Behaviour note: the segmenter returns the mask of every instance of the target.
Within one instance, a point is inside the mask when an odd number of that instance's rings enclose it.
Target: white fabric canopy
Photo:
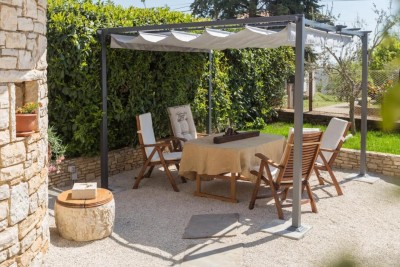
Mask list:
[[[196,52],[207,52],[211,50],[237,49],[248,48],[276,48],[280,46],[295,46],[296,32],[296,24],[290,23],[282,30],[278,32],[255,27],[247,26],[242,30],[238,32],[230,32],[213,29],[207,29],[201,34],[196,34],[179,31],[173,31],[158,33],[139,32],[137,36],[132,36],[111,34],[111,48],[120,48],[136,50],[159,51]],[[327,32],[305,27],[305,44],[308,46],[323,46],[336,47],[345,45],[351,41],[351,37],[333,33],[327,33]]]

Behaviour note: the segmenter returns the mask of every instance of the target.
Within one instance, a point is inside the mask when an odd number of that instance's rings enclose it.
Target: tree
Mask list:
[[[294,0],[277,0],[273,1],[268,1],[267,9],[270,14],[274,16],[280,15],[295,14],[300,14],[304,13],[307,19],[316,19],[316,15],[317,16],[321,15],[320,10],[321,6],[318,4],[319,0],[292,1]]]
[[[272,16],[279,15],[295,14],[304,13],[307,18],[313,18],[316,16],[321,16],[320,11],[321,6],[318,4],[318,0],[307,0],[303,1],[287,0],[195,0],[190,6],[193,15],[201,17],[210,17],[213,19],[223,19],[234,18],[242,16],[255,17],[267,12]]]
[[[354,135],[356,131],[354,111],[355,109],[355,102],[361,91],[360,64],[356,63],[360,61],[359,54],[354,52],[354,48],[350,47],[343,49],[339,55],[332,47],[325,47],[325,51],[327,51],[324,61],[325,61],[324,68],[334,82],[333,90],[333,94],[337,96],[340,100],[349,102],[349,116],[351,124],[351,133]],[[334,63],[329,63],[329,58],[334,58]]]
[[[370,45],[369,52],[370,57],[369,62],[373,61],[374,55],[374,51],[383,41],[387,37],[389,33],[394,27],[400,23],[400,14],[391,14],[392,6],[392,1],[390,1],[389,6],[387,10],[378,10],[375,4],[373,4],[374,8],[372,9],[377,16],[376,22],[376,26],[373,33],[372,44]]]
[[[338,83],[334,88],[334,94],[349,102],[349,117],[352,124],[351,129],[352,134],[355,134],[356,130],[354,113],[355,107],[355,100],[358,98],[361,91],[361,56],[361,45],[356,46],[352,45],[341,49],[339,53],[330,47],[325,47],[324,63],[324,67],[327,72],[334,76],[334,77]],[[390,10],[391,6],[391,1],[388,10],[377,10],[374,4],[374,12],[378,16],[376,20],[377,24],[369,48],[369,62],[373,61],[374,50],[380,45],[389,32],[400,20],[400,16],[395,14],[391,14]],[[369,81],[369,86],[374,85]],[[358,22],[358,26],[362,23]],[[330,59],[334,59],[333,63]]]
[[[394,85],[385,95],[383,101],[382,108],[382,112],[383,130],[392,130],[395,126],[395,122],[400,119],[400,81],[397,81]],[[399,65],[400,63],[400,56],[399,54],[393,59],[392,63]],[[397,15],[400,16],[400,8],[397,12]],[[400,0],[396,1],[400,4]]]
[[[384,39],[382,43],[378,45],[372,55],[372,61],[371,59],[370,69],[375,70],[382,70],[387,64],[391,63],[394,59],[400,55],[400,40],[398,37],[391,35]]]

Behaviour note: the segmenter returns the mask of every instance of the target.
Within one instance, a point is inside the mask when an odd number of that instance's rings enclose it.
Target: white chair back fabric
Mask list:
[[[177,106],[167,108],[171,124],[171,126],[174,136],[181,138],[185,138],[187,140],[197,139],[197,134],[190,106],[189,104],[185,105]]]
[[[145,145],[151,144],[155,144],[156,142],[153,128],[152,121],[151,113],[147,113],[139,115],[139,118],[141,130],[140,129],[142,136],[144,146]],[[145,149],[147,157],[149,157],[154,148],[155,147],[146,147]]]
[[[348,121],[336,118],[332,118],[329,123],[323,136],[321,143],[321,148],[330,149],[336,149],[339,143],[342,139],[344,140],[343,136],[348,124]],[[327,161],[328,163],[331,158],[333,154],[334,153],[330,152],[323,151],[322,153]],[[317,159],[317,163],[323,164],[322,158],[318,157]]]

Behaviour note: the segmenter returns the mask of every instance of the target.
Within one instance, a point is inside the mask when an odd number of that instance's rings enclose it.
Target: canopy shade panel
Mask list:
[[[211,50],[237,49],[250,48],[276,48],[282,46],[295,46],[296,34],[296,24],[290,22],[285,28],[278,32],[257,27],[247,26],[242,30],[237,32],[231,32],[214,29],[205,29],[202,34],[196,34],[179,31],[172,31],[153,33],[139,31],[137,35],[127,35],[111,34],[111,48],[120,48],[136,50],[157,51],[194,52],[207,52]],[[352,37],[335,33],[328,32],[306,27],[305,30],[305,45],[310,46],[318,46],[341,47],[351,42]]]

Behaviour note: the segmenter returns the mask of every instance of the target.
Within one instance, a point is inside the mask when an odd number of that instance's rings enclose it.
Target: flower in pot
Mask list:
[[[37,110],[41,105],[40,103],[32,102],[28,102],[21,107],[17,108],[16,113],[16,132],[19,133],[31,133],[35,131],[36,129],[37,114]]]

